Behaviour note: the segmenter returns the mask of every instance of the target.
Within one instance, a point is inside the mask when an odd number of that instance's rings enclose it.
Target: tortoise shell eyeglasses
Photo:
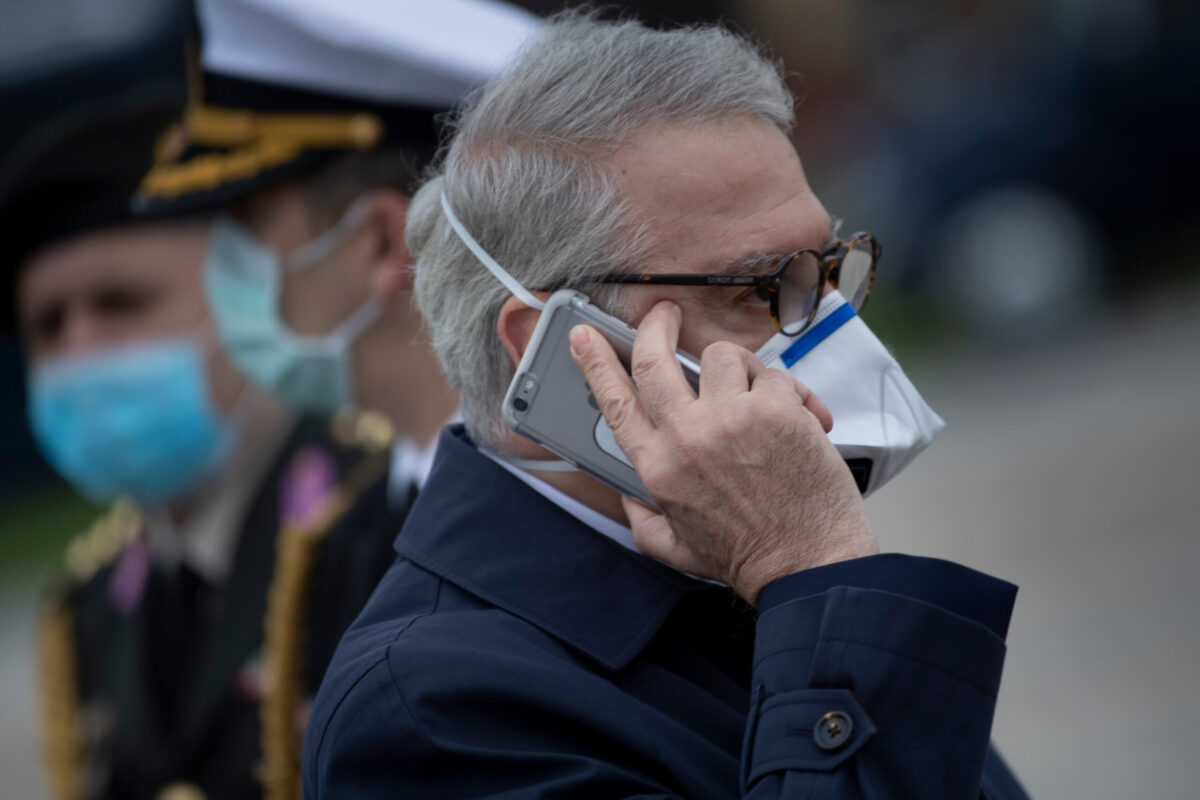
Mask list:
[[[769,303],[770,313],[776,329],[789,336],[798,336],[811,325],[816,315],[820,299],[828,286],[838,290],[856,312],[862,310],[870,294],[882,248],[873,235],[866,232],[859,232],[845,240],[839,241],[822,251],[805,249],[794,251],[783,257],[770,273],[759,275],[717,274],[658,274],[646,273],[614,274],[598,279],[598,283],[623,284],[752,287]]]

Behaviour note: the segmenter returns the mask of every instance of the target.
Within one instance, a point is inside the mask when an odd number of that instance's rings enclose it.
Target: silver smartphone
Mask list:
[[[503,418],[511,428],[619,491],[654,505],[632,464],[619,447],[570,351],[568,333],[577,324],[589,324],[609,341],[625,368],[629,369],[636,330],[596,307],[581,292],[565,289],[553,294],[548,300],[504,399]],[[699,388],[699,362],[693,356],[677,351],[676,357],[693,389]]]

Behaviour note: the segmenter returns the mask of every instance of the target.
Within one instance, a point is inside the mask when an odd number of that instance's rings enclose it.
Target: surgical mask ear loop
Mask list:
[[[440,202],[444,213],[453,230],[472,253],[511,293],[526,305],[539,311],[544,309],[545,303],[537,298],[527,290],[509,273],[490,256],[469,233],[454,213],[443,190],[440,196]]]
[[[332,254],[367,218],[370,208],[370,196],[364,195],[356,199],[333,227],[327,230],[305,245],[280,260],[282,272],[289,274],[303,271]],[[311,335],[295,334],[296,338],[311,343],[329,341],[330,349],[335,350],[347,346],[354,341],[373,323],[378,319],[384,308],[382,301],[372,294],[369,298],[327,335]]]
[[[364,303],[332,331],[327,337],[331,340],[340,344],[336,346],[348,346],[358,338],[382,313],[384,306],[383,302],[376,294],[371,294]]]
[[[218,407],[210,381],[209,366],[212,359],[222,351],[217,330],[217,326],[210,313],[193,330],[191,337],[197,344],[202,357],[201,368],[204,372],[204,383],[213,411],[236,432],[236,437],[239,441],[242,435],[248,428],[247,421],[251,413],[253,395],[252,380],[234,370],[243,383],[227,413]],[[205,335],[207,328],[213,332],[211,337]]]
[[[309,267],[330,255],[364,222],[369,212],[370,204],[370,197],[364,194],[355,201],[332,227],[295,251],[279,259],[284,273],[294,273]]]

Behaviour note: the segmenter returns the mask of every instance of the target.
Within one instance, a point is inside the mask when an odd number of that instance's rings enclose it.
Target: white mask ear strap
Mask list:
[[[543,460],[514,458],[497,454],[501,458],[509,464],[528,471],[563,472],[580,472],[580,468],[564,460]]]
[[[356,200],[333,226],[303,246],[289,254],[280,261],[285,272],[295,272],[306,268],[329,256],[350,235],[363,223],[369,211],[369,197],[365,195]]]
[[[538,299],[527,290],[489,255],[470,234],[455,215],[444,192],[440,196],[441,207],[452,228],[460,239],[475,256],[511,293],[526,305],[537,310],[542,310],[546,304]]]
[[[367,328],[376,321],[384,310],[384,304],[378,296],[372,294],[365,302],[348,317],[330,334],[330,338],[348,344],[358,338],[363,332]]]

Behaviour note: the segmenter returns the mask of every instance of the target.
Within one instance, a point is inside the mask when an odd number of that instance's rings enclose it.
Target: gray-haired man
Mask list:
[[[307,797],[727,797],[1019,798],[1025,795],[987,744],[1015,587],[946,562],[877,554],[859,488],[875,488],[922,447],[940,423],[854,313],[867,295],[879,249],[865,233],[845,242],[811,190],[787,137],[793,106],[776,70],[747,43],[717,28],[666,32],[564,16],[463,115],[441,172],[413,198],[408,227],[418,299],[449,377],[461,393],[466,428],[443,435],[432,474],[397,543],[401,556],[341,644],[319,694],[305,745]],[[572,330],[571,348],[607,420],[661,511],[652,510],[581,473],[556,470],[557,459],[502,425],[500,403],[550,290],[575,286],[639,329],[630,378],[595,329]],[[858,394],[873,396],[901,441],[872,441]],[[702,356],[699,392],[692,391],[672,356],[676,347]],[[862,441],[831,440],[830,427],[845,420]],[[771,364],[780,362],[822,385],[817,392]],[[858,483],[846,463],[851,455],[870,464]],[[732,287],[701,276],[758,276]]]

